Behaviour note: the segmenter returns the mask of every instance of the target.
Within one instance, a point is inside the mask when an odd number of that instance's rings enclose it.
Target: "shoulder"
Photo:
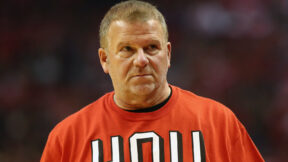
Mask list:
[[[173,89],[175,93],[178,93],[178,101],[183,105],[192,111],[197,111],[198,113],[202,113],[203,115],[207,117],[210,116],[217,118],[221,116],[223,117],[224,116],[231,118],[236,118],[235,114],[231,111],[232,110],[223,104],[213,99],[201,96],[198,95],[190,91],[182,89],[178,87],[173,86]]]
[[[241,122],[230,108],[215,100],[205,97],[199,96],[189,91],[178,88],[175,90],[179,91],[179,98],[178,96],[179,103],[184,106],[185,112],[187,114],[192,114],[194,118],[198,119],[202,124],[206,125],[207,129],[212,127],[217,129],[218,130],[225,130],[225,129],[232,134],[239,131],[244,129],[244,127]]]
[[[58,135],[60,134],[64,134],[74,130],[81,129],[87,126],[92,119],[96,119],[103,113],[107,98],[109,98],[110,97],[112,93],[108,93],[103,96],[90,104],[82,108],[78,111],[68,116],[56,125],[52,130],[50,134]]]

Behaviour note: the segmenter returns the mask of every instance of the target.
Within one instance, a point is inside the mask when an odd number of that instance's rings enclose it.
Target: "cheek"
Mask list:
[[[129,71],[129,60],[125,59],[118,58],[118,59],[113,60],[113,62],[111,61],[110,67],[112,71],[113,72],[111,72],[114,78],[123,79],[127,76],[127,74]]]
[[[164,55],[158,55],[160,56],[156,56],[153,60],[152,63],[151,63],[154,69],[157,73],[162,75],[166,75],[167,69],[168,71],[169,63],[167,57]]]

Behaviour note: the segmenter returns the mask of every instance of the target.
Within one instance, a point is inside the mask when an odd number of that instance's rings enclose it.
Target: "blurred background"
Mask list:
[[[212,98],[221,102],[232,109],[245,126],[257,146],[267,162],[287,162],[288,144],[288,0],[159,0],[152,1],[166,17],[172,45],[172,65],[168,74],[168,79],[170,83],[191,91],[199,95]],[[113,89],[110,78],[104,74],[99,64],[97,51],[99,47],[98,32],[100,22],[106,11],[118,0],[107,0],[103,1],[89,0],[4,0],[0,2],[0,162],[35,162],[39,160],[50,130],[61,120]]]

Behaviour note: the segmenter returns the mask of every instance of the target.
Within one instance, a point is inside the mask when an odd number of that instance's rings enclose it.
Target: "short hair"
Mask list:
[[[103,48],[107,47],[107,36],[111,23],[118,20],[122,20],[130,22],[145,21],[147,21],[151,19],[158,21],[161,25],[164,33],[164,38],[167,42],[168,40],[168,31],[166,22],[164,17],[156,7],[150,3],[136,0],[130,0],[122,2],[121,2],[111,7],[102,20],[100,26],[99,34],[100,40],[100,47]]]

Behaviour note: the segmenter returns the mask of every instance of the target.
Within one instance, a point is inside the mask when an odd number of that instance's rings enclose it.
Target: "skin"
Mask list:
[[[167,80],[167,73],[170,66],[171,48],[171,44],[165,40],[163,31],[159,22],[152,19],[144,22],[127,22],[123,20],[118,20],[111,23],[107,36],[107,42],[108,46],[105,48],[100,48],[98,52],[101,64],[104,72],[110,75],[113,85],[115,93],[114,98],[115,103],[121,108],[131,110],[147,108],[158,104],[165,100],[170,95],[170,89]]]

